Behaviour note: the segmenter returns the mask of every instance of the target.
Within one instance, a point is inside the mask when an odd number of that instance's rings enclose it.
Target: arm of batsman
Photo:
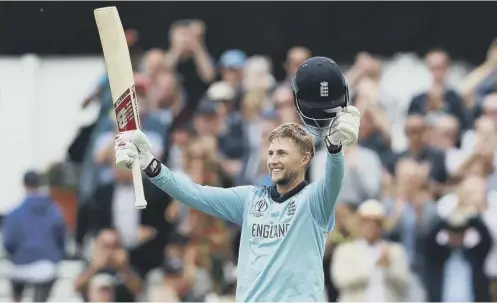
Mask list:
[[[121,132],[115,136],[115,147],[114,145],[116,163],[118,167],[131,169],[133,162],[138,159],[140,162],[141,169],[144,170],[151,163],[154,158],[152,154],[152,145],[144,133],[140,130]]]
[[[328,136],[329,142],[335,145],[339,145],[348,146],[356,144],[358,140],[360,121],[360,112],[356,107],[352,106],[347,106],[344,112],[341,112],[337,119],[333,120],[330,125],[330,132]]]

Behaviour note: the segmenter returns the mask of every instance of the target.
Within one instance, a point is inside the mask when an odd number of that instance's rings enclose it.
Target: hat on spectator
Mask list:
[[[115,285],[115,281],[114,277],[109,274],[105,273],[100,273],[91,278],[90,282],[90,286],[93,287],[112,287]]]
[[[208,88],[207,93],[207,97],[212,100],[215,101],[230,101],[234,99],[236,95],[236,93],[233,87],[228,83],[224,81],[219,81],[214,83]]]
[[[217,106],[212,100],[206,99],[202,99],[204,100],[201,100],[196,112],[199,115],[213,115],[217,114]]]
[[[25,173],[23,179],[24,185],[27,187],[36,188],[41,186],[41,176],[35,171],[29,171]]]
[[[219,66],[222,68],[238,69],[242,69],[244,67],[247,56],[242,50],[236,49],[231,49],[233,50],[228,50],[223,53],[220,57],[219,62]]]
[[[365,217],[377,219],[383,219],[385,215],[385,211],[384,207],[380,201],[373,199],[371,199],[364,202],[359,206],[358,210],[358,214],[363,217]]]

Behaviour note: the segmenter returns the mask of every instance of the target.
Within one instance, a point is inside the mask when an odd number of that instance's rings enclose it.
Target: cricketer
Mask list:
[[[236,300],[244,302],[273,302],[292,301],[317,302],[324,301],[324,277],[322,263],[327,236],[334,226],[334,209],[344,176],[344,159],[342,147],[357,143],[360,121],[360,112],[353,106],[349,105],[349,91],[344,76],[334,61],[324,57],[313,57],[302,63],[293,82],[294,102],[304,126],[292,123],[280,125],[270,134],[267,165],[273,185],[269,187],[243,186],[228,188],[220,188],[200,185],[183,176],[174,173],[152,156],[150,142],[141,130],[119,133],[115,138],[115,154],[117,166],[130,168],[133,161],[138,160],[142,169],[152,182],[175,199],[200,211],[240,225],[242,232],[238,259]],[[305,180],[305,173],[315,153],[315,137],[323,137],[328,153],[324,177],[317,182],[308,184]]]

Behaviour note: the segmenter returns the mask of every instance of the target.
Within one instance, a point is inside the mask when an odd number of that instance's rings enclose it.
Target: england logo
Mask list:
[[[287,211],[287,215],[289,216],[293,216],[295,214],[296,208],[297,208],[294,200],[293,200],[289,202]]]
[[[323,80],[320,84],[320,96],[323,97],[328,97],[329,93],[328,82],[324,81]]]

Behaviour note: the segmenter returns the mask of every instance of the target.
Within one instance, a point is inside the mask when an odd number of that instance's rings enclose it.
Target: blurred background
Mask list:
[[[346,75],[354,105],[362,112],[359,145],[345,149],[346,175],[336,211],[336,227],[329,237],[324,259],[325,291],[329,301],[496,301],[496,21],[496,2],[239,2],[70,2],[0,2],[0,120],[3,167],[0,173],[2,182],[0,266],[0,301],[131,302],[233,301],[234,297],[240,228],[185,207],[144,179],[147,209],[136,211],[130,173],[114,168],[113,137],[116,131],[111,97],[92,9],[115,4],[120,12],[132,57],[143,129],[153,143],[155,155],[174,171],[185,174],[200,184],[225,187],[270,184],[266,168],[267,135],[282,122],[301,123],[294,108],[290,82],[300,63],[312,56],[327,56],[340,63]],[[379,238],[401,245],[402,251],[396,255],[381,256],[375,251],[353,251],[346,243]],[[325,153],[322,142],[317,141],[317,154],[306,177],[314,182],[322,176]],[[365,274],[365,266],[345,267],[340,264],[362,264],[380,259],[389,270],[387,278],[377,271]],[[383,209],[371,223],[357,210],[367,200]]]

